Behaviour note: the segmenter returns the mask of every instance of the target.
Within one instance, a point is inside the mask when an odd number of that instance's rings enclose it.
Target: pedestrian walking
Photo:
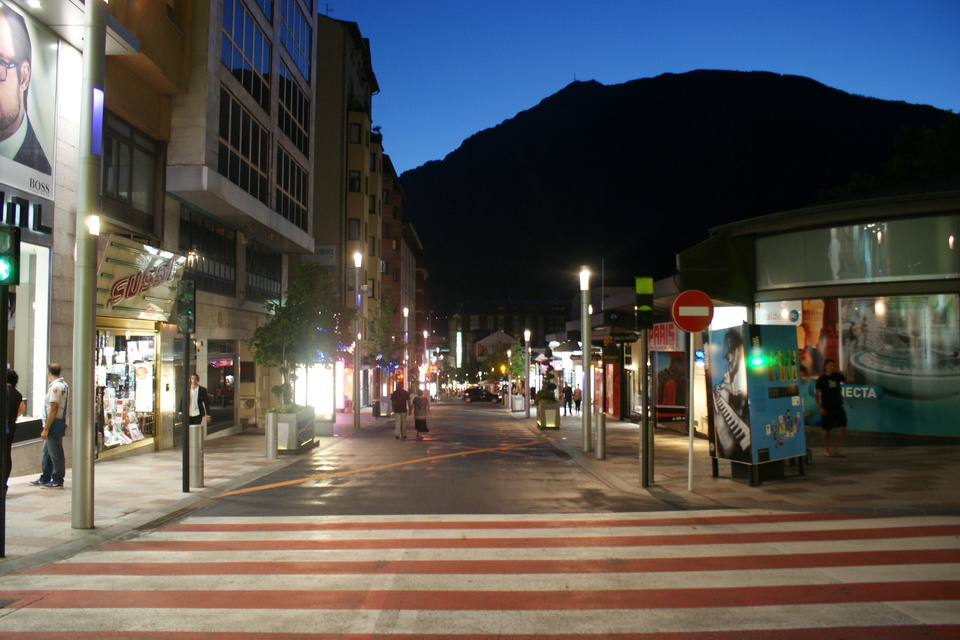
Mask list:
[[[209,417],[209,397],[207,389],[199,384],[200,379],[198,374],[194,373],[189,376],[190,390],[187,407],[188,417],[188,424],[193,425],[197,425],[202,423],[204,419]]]
[[[412,410],[411,398],[409,393],[405,389],[403,383],[397,383],[395,390],[390,397],[395,419],[395,433],[396,439],[406,439],[406,417]]]
[[[575,406],[575,410],[578,415],[581,410],[582,394],[579,384],[572,394],[572,398]]]
[[[853,378],[847,374],[837,369],[836,362],[827,358],[824,362],[823,374],[817,379],[814,393],[821,419],[821,424],[823,431],[824,454],[828,457],[847,457],[842,448],[843,441],[847,424],[847,418],[843,405],[841,386],[842,382],[854,382]],[[836,445],[831,453],[830,446],[830,433],[835,427],[837,431]]]
[[[12,446],[16,431],[18,418],[25,412],[25,405],[22,394],[16,388],[20,377],[14,369],[8,369],[6,388],[8,413],[6,427],[6,447],[4,452],[3,487],[4,493],[6,493],[12,466]]]
[[[28,484],[46,489],[63,489],[65,476],[65,456],[63,446],[63,440],[67,427],[66,418],[68,405],[69,389],[61,374],[61,366],[56,363],[50,363],[47,368],[48,388],[44,401],[43,426],[40,436],[44,442],[41,459],[41,476]]]
[[[562,390],[563,403],[564,415],[572,415],[573,409],[573,391],[570,385],[566,383]]]
[[[421,440],[424,434],[429,432],[427,424],[427,418],[430,408],[430,402],[428,397],[424,396],[422,389],[418,389],[412,403],[414,417],[415,429],[417,433],[417,440]]]

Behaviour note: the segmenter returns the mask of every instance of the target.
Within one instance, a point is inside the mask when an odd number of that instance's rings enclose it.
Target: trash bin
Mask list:
[[[372,412],[373,418],[379,418],[381,415],[381,405],[379,400],[375,400],[372,404]]]

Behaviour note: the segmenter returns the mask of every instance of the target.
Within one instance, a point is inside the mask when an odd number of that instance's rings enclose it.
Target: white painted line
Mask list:
[[[710,308],[703,306],[679,306],[677,312],[679,316],[696,316],[705,317],[709,315]]]

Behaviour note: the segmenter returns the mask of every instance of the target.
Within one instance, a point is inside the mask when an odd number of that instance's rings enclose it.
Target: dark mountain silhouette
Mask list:
[[[935,131],[956,115],[932,107],[854,96],[805,78],[762,72],[694,71],[605,86],[594,81],[576,82],[498,126],[475,134],[441,161],[433,161],[400,176],[408,198],[403,215],[414,223],[426,251],[428,305],[440,313],[452,311],[469,298],[568,299],[575,295],[580,264],[603,270],[605,285],[630,286],[634,276],[666,277],[673,274],[676,253],[707,238],[710,226],[815,204],[827,196],[862,197],[864,186],[882,183],[865,178],[888,173],[906,132]]]

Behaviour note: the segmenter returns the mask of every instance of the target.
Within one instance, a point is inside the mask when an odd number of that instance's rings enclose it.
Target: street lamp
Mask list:
[[[524,404],[525,418],[530,418],[530,383],[529,379],[530,361],[530,346],[531,332],[528,328],[524,333],[525,348],[524,353]]]
[[[511,381],[510,368],[512,364],[511,358],[512,354],[512,350],[508,348],[507,353],[507,367],[506,371],[507,375],[507,387],[506,385],[507,394],[506,403],[508,412],[512,412],[512,400]]]
[[[361,252],[355,252],[353,257],[355,268],[355,285],[357,317],[355,323],[354,373],[353,380],[353,399],[354,429],[360,429],[360,378],[361,356],[361,331],[362,315],[361,278],[362,256]]]
[[[587,266],[582,266],[580,273],[581,306],[582,312],[582,365],[584,374],[582,398],[583,403],[582,418],[582,451],[587,452],[592,451],[591,423],[591,393],[592,371],[591,342],[592,342],[589,303],[590,299],[589,288],[590,272]]]
[[[404,384],[408,386],[409,346],[408,324],[409,312],[409,308],[404,306],[403,311],[404,323],[403,321],[404,335],[404,349],[403,372],[403,376]]]

